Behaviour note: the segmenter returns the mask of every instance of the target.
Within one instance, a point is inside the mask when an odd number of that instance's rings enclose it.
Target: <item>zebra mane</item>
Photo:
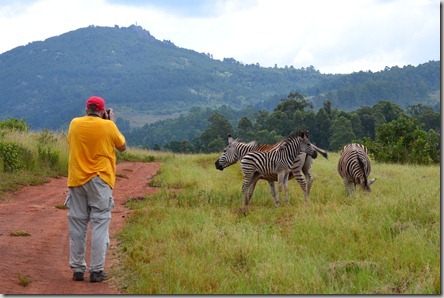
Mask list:
[[[252,146],[258,146],[258,145],[257,141],[254,140],[248,143],[244,143],[248,146],[254,147]]]
[[[292,141],[298,138],[308,138],[309,133],[308,130],[300,130],[294,133],[293,133],[284,140],[279,147],[279,149],[286,147]]]
[[[257,145],[259,144],[255,141],[254,140],[248,143],[242,142],[243,141],[239,138],[237,138],[233,140],[232,143],[237,143],[245,145],[249,147],[259,146]]]
[[[298,137],[303,138],[308,138],[309,134],[309,131],[307,130],[300,130],[296,132],[291,134],[288,138],[287,136],[287,140],[294,139]]]

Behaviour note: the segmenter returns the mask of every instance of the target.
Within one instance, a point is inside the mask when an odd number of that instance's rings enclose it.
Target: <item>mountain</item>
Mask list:
[[[245,65],[232,58],[226,58],[222,61],[214,59],[210,55],[178,47],[170,41],[159,41],[143,28],[133,25],[129,27],[102,27],[90,26],[13,49],[0,55],[0,119],[12,117],[25,119],[32,129],[66,129],[71,118],[84,114],[84,105],[88,96],[97,95],[104,97],[109,107],[115,108],[123,119],[132,122],[138,119],[169,116],[188,111],[192,106],[215,107],[226,105],[239,109],[249,106],[259,109],[271,108],[293,91],[301,93],[314,103],[315,108],[322,106],[326,99],[330,99],[333,107],[349,110],[364,105],[371,105],[382,99],[393,101],[403,107],[418,103],[439,106],[440,76],[440,61],[431,61],[417,66],[391,67],[379,72],[363,72],[348,74],[322,74],[313,67],[297,69],[290,67],[280,68],[262,67],[258,64]]]

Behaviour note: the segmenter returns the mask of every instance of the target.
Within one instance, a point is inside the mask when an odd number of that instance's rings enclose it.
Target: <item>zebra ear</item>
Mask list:
[[[233,139],[231,135],[229,133],[228,138],[228,144],[231,144],[233,141]]]

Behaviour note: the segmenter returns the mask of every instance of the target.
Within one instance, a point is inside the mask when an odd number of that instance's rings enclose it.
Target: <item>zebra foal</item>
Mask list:
[[[257,145],[256,142],[244,143],[234,139],[228,134],[228,146],[224,148],[223,152],[216,161],[215,164],[216,169],[223,171],[227,167],[231,166],[244,157],[248,153],[252,151],[272,151],[277,149],[282,143],[282,141],[271,145]],[[305,198],[309,199],[310,192],[313,182],[313,178],[311,175],[311,169],[313,158],[302,151],[296,158],[291,168],[291,171],[289,175],[289,179],[295,178],[302,190]],[[274,180],[268,180],[270,191],[275,201],[276,201],[276,194],[274,184]],[[326,158],[328,159],[328,155],[326,151],[312,144],[315,150]],[[302,174],[304,174],[305,180]]]
[[[338,163],[338,172],[344,181],[346,194],[351,195],[357,185],[360,185],[364,191],[369,192],[371,191],[370,186],[372,184],[376,181],[376,178],[369,181],[368,179],[371,169],[370,158],[369,160],[367,149],[364,145],[360,144],[352,143],[344,146],[340,153],[340,157]]]
[[[286,202],[289,203],[288,186],[288,181],[292,166],[296,158],[302,151],[313,158],[317,158],[317,152],[308,139],[308,133],[305,131],[301,131],[296,134],[292,135],[285,140],[279,143],[278,147],[274,150],[270,151],[252,151],[246,154],[241,160],[241,167],[244,178],[242,188],[242,195],[244,199],[244,208],[247,209],[255,188],[256,183],[260,179],[264,179],[268,181],[278,181],[278,194],[274,198],[276,207],[280,205],[280,197],[283,187],[285,190]]]

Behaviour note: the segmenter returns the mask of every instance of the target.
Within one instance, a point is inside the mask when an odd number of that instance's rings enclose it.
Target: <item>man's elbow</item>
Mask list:
[[[117,150],[120,152],[124,152],[127,148],[126,143],[120,147],[117,147]]]

